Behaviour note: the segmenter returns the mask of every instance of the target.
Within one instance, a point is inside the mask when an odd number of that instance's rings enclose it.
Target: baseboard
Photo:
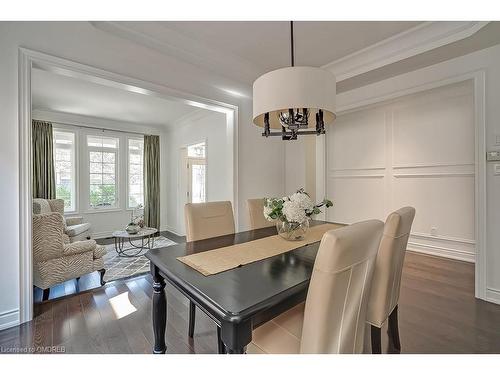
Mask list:
[[[473,263],[475,262],[475,241],[469,239],[453,237],[449,236],[431,235],[424,233],[413,232],[410,236],[408,244],[408,250],[429,255],[453,259]]]
[[[475,254],[472,252],[456,249],[439,246],[418,243],[412,242],[408,242],[407,250],[415,252],[435,256],[457,260],[463,261],[471,263],[475,263]]]
[[[0,331],[5,329],[19,325],[20,323],[19,309],[14,309],[12,310],[0,313]]]
[[[486,301],[497,304],[500,304],[500,290],[498,290],[493,288],[487,287],[486,292]]]
[[[171,227],[167,225],[166,225],[161,229],[164,230],[171,232],[176,235],[179,236],[185,236],[185,234],[181,234],[176,228]]]
[[[91,238],[94,239],[99,239],[112,237],[112,235],[113,231],[105,231],[103,232],[95,232],[91,233]]]

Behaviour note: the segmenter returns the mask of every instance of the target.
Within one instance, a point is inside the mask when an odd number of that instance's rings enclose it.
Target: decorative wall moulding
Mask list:
[[[381,67],[428,51],[469,37],[488,24],[489,22],[461,21],[425,22],[415,27],[368,47],[337,60],[323,66],[324,69],[330,70],[337,76],[337,82],[362,74]]]

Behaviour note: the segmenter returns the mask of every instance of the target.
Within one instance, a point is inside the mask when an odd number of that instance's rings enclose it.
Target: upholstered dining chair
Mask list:
[[[185,205],[185,216],[186,242],[196,241],[235,233],[235,225],[231,201],[221,201],[219,202],[193,203],[189,203]],[[189,323],[188,334],[191,339],[194,335],[195,321],[195,304],[190,301],[189,310]],[[219,348],[220,350],[220,327],[217,331],[218,336]]]
[[[375,260],[384,226],[380,220],[369,220],[326,232],[321,241],[314,265],[311,279],[305,303],[298,305],[259,327],[253,331],[253,340],[247,348],[248,353],[295,354],[302,353],[330,354],[339,353],[361,353],[363,349],[364,333],[369,292]]]
[[[367,321],[371,326],[371,337],[372,353],[377,354],[381,354],[381,327],[388,319],[388,326],[389,342],[395,351],[399,353],[401,349],[398,324],[398,304],[403,264],[407,245],[415,213],[414,207],[404,207],[392,213],[387,217],[375,264],[375,268],[369,300],[368,306]]]
[[[247,202],[248,211],[250,222],[250,226],[252,230],[257,229],[273,226],[273,223],[267,220],[263,214],[264,204],[264,198],[259,198],[255,199],[248,199]]]

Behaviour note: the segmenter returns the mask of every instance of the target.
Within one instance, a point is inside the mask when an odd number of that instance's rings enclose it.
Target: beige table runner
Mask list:
[[[176,258],[180,261],[193,268],[206,276],[215,274],[277,255],[320,241],[324,233],[330,230],[339,228],[343,226],[342,224],[336,224],[328,223],[310,227],[304,240],[298,241],[288,241],[276,235],[238,244],[203,252]]]

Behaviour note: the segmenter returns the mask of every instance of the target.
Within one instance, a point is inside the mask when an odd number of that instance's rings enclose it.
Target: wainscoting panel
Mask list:
[[[374,109],[357,111],[343,116],[339,116],[332,126],[334,134],[337,129],[341,129],[342,137],[330,137],[327,151],[329,155],[329,168],[336,170],[360,170],[376,168],[385,168],[386,155],[385,138],[386,114],[384,108],[376,108]],[[369,128],[365,125],[370,122]]]
[[[415,251],[473,262],[475,253],[474,226],[474,131],[472,82],[463,82],[431,90],[341,115],[327,134],[328,196],[334,201],[334,207],[328,211],[328,220],[349,223],[374,218],[384,220],[390,212],[404,206],[414,206],[417,212],[408,248]]]

